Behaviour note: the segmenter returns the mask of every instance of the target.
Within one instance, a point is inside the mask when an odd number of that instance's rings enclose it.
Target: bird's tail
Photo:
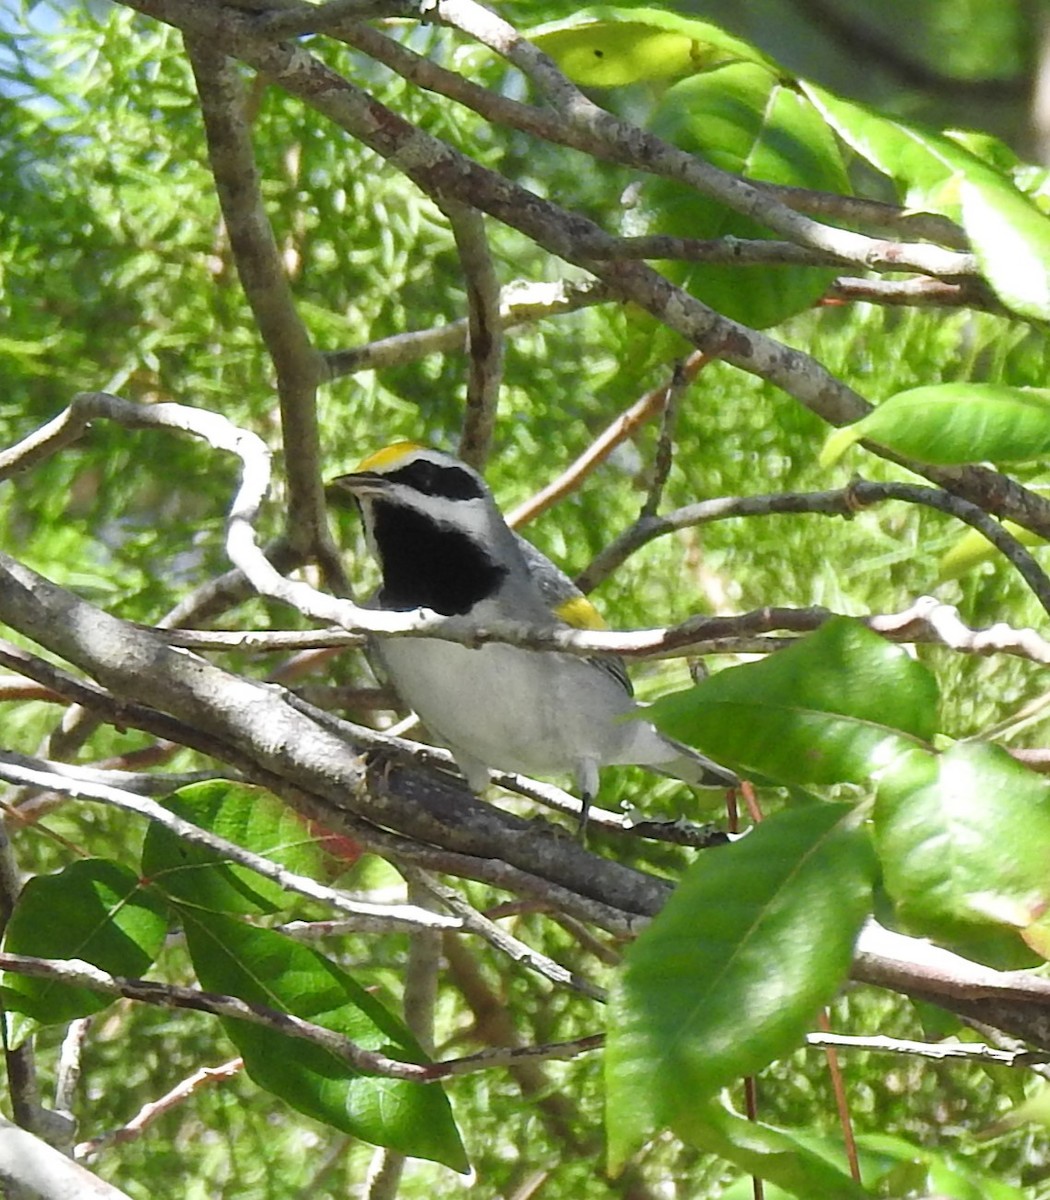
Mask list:
[[[672,739],[665,739],[679,752],[678,756],[666,762],[661,762],[656,769],[694,786],[717,788],[731,788],[739,786],[740,780],[734,772],[721,766],[694,750]]]

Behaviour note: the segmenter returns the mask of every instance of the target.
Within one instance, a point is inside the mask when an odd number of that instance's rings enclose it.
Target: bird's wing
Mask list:
[[[596,607],[580,592],[555,607],[553,611],[557,617],[573,628],[595,630],[603,630],[609,628]],[[618,681],[628,694],[633,696],[633,686],[627,673],[624,661],[617,655],[593,655],[586,660],[605,671]]]
[[[520,535],[516,535],[531,576],[550,612],[559,620],[576,629],[603,630],[609,627],[598,610],[573,581],[534,546]],[[591,656],[587,660],[605,671],[619,683],[629,695],[633,696],[633,688],[622,659],[615,654]]]

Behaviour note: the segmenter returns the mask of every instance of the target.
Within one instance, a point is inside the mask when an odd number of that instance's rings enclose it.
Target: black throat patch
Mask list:
[[[484,549],[462,532],[441,526],[409,509],[376,500],[374,504],[374,535],[381,561],[384,582],[378,597],[383,608],[404,611],[425,607],[447,616],[466,614],[473,605],[496,592],[507,570],[496,564]]]

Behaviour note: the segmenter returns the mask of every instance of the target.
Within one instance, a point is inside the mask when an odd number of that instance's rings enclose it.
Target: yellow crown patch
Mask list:
[[[424,445],[407,440],[394,443],[379,450],[362,459],[358,464],[354,471],[380,471],[393,466],[412,453],[427,449]]]

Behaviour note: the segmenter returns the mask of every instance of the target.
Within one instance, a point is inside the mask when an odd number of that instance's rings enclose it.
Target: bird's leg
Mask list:
[[[577,767],[576,775],[578,788],[580,793],[581,805],[577,836],[580,843],[585,842],[588,818],[590,806],[597,796],[599,788],[599,776],[597,763],[592,760],[583,760]]]

